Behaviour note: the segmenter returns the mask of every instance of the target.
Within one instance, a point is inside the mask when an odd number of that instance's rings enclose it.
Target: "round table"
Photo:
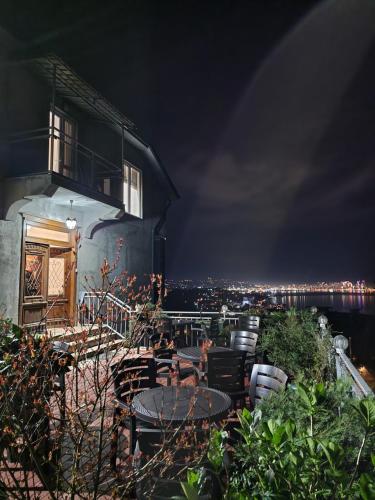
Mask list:
[[[168,423],[180,423],[186,421],[192,423],[197,423],[205,420],[216,421],[224,418],[227,414],[231,406],[231,398],[226,394],[214,389],[204,387],[184,386],[165,386],[146,390],[134,397],[132,404],[132,408],[137,418],[153,424]]]
[[[198,363],[201,361],[203,353],[201,347],[187,347],[185,348],[181,348],[177,350],[177,356],[185,360],[189,361],[193,363]],[[231,351],[231,349],[223,347],[216,346],[208,348],[208,352],[214,352],[212,353],[227,351]]]

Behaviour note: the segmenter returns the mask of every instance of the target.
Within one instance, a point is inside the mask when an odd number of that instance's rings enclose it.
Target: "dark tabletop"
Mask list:
[[[134,397],[132,407],[136,417],[148,422],[155,424],[159,422],[182,422],[186,420],[190,422],[197,422],[205,420],[217,421],[225,417],[231,406],[231,398],[226,394],[210,388],[189,386],[164,386],[157,388],[146,390]]]
[[[181,358],[189,361],[198,363],[201,359],[203,353],[200,347],[188,347],[184,348],[181,348],[177,350],[177,356]],[[209,348],[208,352],[214,352],[212,353],[226,351],[232,350],[231,349],[223,347],[215,346],[210,348]]]

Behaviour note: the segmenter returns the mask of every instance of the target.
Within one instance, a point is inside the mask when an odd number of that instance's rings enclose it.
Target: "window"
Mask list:
[[[73,177],[75,126],[72,120],[55,112],[54,117],[52,112],[50,112],[50,131],[49,152],[50,170],[61,174],[67,177]]]
[[[123,198],[124,205],[125,207],[125,211],[130,214],[140,218],[142,217],[142,174],[140,170],[133,166],[127,165],[129,164],[124,164]]]

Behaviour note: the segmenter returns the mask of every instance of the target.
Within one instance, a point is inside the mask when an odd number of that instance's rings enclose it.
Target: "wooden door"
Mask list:
[[[22,325],[34,325],[45,324],[46,315],[47,311],[48,275],[49,246],[44,244],[36,243],[25,243],[25,249],[22,282]]]
[[[48,326],[64,326],[72,323],[74,315],[74,306],[73,302],[74,296],[75,271],[73,259],[73,253],[71,248],[64,248],[51,246],[49,250],[48,273],[48,290],[47,295],[48,301],[47,322]]]

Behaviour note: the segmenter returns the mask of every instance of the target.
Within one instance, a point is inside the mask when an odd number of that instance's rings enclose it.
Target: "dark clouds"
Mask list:
[[[2,22],[32,46],[56,51],[136,123],[144,136],[155,146],[183,197],[169,210],[168,231],[168,274],[174,277],[201,277],[213,275],[257,280],[359,278],[375,279],[374,239],[375,83],[375,3],[371,0],[334,0],[318,2],[305,0],[169,1],[109,1],[105,3],[81,1],[44,4],[19,0],[1,4]]]
[[[375,209],[371,194],[375,180],[373,135],[375,108],[368,108],[368,96],[373,95],[374,69],[368,62],[373,60],[371,51],[375,30],[375,5],[370,1],[342,0],[323,4],[302,21],[275,49],[251,81],[213,155],[207,152],[206,158],[191,158],[180,172],[193,174],[180,182],[196,193],[189,219],[185,223],[174,260],[173,271],[180,274],[184,271],[178,263],[183,257],[190,273],[221,274],[252,279],[301,279],[370,277],[374,270],[370,250],[374,241],[371,230]]]

